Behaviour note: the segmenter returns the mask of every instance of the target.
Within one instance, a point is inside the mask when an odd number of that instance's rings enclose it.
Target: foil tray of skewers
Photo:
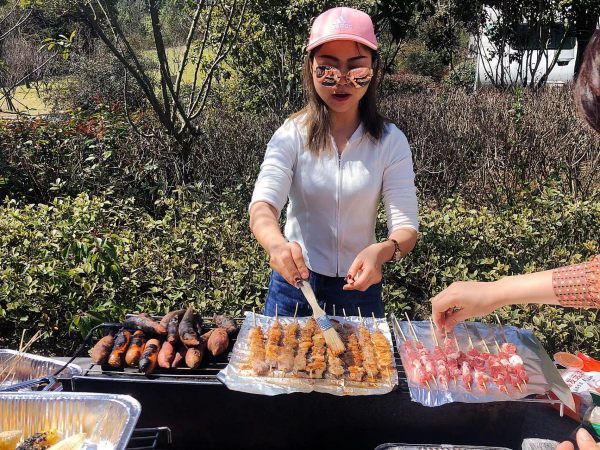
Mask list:
[[[426,406],[435,406],[455,402],[469,402],[474,403],[518,400],[530,396],[544,394],[550,390],[545,371],[557,369],[542,362],[549,357],[531,330],[521,330],[515,327],[475,322],[460,322],[451,333],[439,332],[429,320],[400,322],[392,315],[397,346],[407,375],[410,394],[412,399]]]
[[[270,317],[247,312],[245,320],[241,327],[228,366],[217,375],[218,379],[232,390],[265,395],[274,395],[298,392],[318,392],[339,395],[372,395],[389,393],[398,383],[398,375],[395,365],[390,329],[385,319],[350,317],[330,317],[333,326],[341,337],[346,349],[342,354],[334,354],[328,346],[314,318],[306,317]]]

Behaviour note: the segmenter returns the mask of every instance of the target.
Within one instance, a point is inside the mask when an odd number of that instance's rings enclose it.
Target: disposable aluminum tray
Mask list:
[[[125,450],[141,411],[140,403],[131,396],[93,393],[42,393],[21,392],[17,393],[5,393],[0,395],[0,431],[23,430],[23,440],[36,433],[55,428],[61,439],[85,432],[87,436],[83,449],[114,450]]]
[[[0,349],[0,386],[14,384],[52,375],[64,366],[64,362],[57,360],[27,353],[21,353],[20,358],[14,369],[12,363],[19,354],[17,351],[8,349]],[[72,376],[82,374],[82,369],[78,365],[70,364],[62,371],[61,376]]]
[[[471,446],[438,445],[425,445],[403,444],[393,444],[383,444],[375,448],[375,450],[510,450],[502,447],[493,447]]]

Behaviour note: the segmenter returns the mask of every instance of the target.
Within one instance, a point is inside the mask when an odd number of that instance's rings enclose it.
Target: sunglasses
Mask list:
[[[316,74],[317,80],[323,87],[335,87],[341,80],[343,75],[342,75],[341,71],[334,67],[322,65],[316,67],[313,72]],[[349,70],[345,75],[346,81],[352,87],[359,88],[366,87],[370,82],[373,76],[373,69],[365,67],[360,67]]]

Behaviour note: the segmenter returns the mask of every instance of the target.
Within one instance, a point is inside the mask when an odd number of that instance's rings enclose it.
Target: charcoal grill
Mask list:
[[[290,449],[320,448],[373,449],[382,443],[389,442],[494,446],[520,448],[523,425],[528,408],[535,405],[525,402],[502,402],[475,404],[454,403],[435,408],[428,408],[410,400],[406,378],[394,339],[394,355],[398,372],[399,384],[394,391],[385,395],[340,397],[321,393],[294,393],[270,397],[231,391],[216,378],[217,373],[227,365],[236,338],[232,338],[227,352],[215,358],[207,356],[199,369],[156,369],[151,376],[142,375],[133,368],[115,369],[90,363],[85,367],[82,375],[66,380],[65,390],[127,394],[137,399],[142,404],[142,412],[138,422],[139,427],[168,427],[172,433],[172,442],[163,444],[159,448],[188,449],[229,449],[233,448]]]

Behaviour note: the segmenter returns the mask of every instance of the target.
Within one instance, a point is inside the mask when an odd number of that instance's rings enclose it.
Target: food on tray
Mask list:
[[[307,363],[307,356],[309,352],[313,345],[312,337],[314,332],[316,328],[316,322],[314,318],[309,318],[304,326],[301,330],[300,335],[300,340],[297,353],[295,357],[294,364],[294,368],[295,374],[306,370]]]
[[[164,368],[170,368],[175,358],[176,352],[173,346],[169,341],[165,341],[162,345],[160,351],[158,355],[158,363],[159,367]]]
[[[248,364],[243,368],[251,368],[253,375],[266,375],[269,371],[269,367],[266,363],[266,357],[264,343],[263,344],[264,335],[260,326],[255,326],[250,332],[248,337],[249,341],[250,353]]]
[[[130,366],[137,366],[144,349],[146,341],[146,337],[144,331],[139,330],[134,333],[131,339],[131,341],[125,357],[125,362]]]
[[[368,329],[361,325],[358,328],[358,333],[359,343],[363,353],[363,365],[366,371],[368,377],[372,380],[376,378],[379,374],[379,370],[377,360],[377,355]]]
[[[161,345],[158,339],[150,339],[147,343],[139,361],[139,371],[147,375],[151,373],[154,369],[157,363],[158,358],[158,354],[160,350]]]
[[[129,331],[121,331],[115,339],[114,346],[111,354],[108,360],[109,365],[117,368],[122,366],[125,360],[125,354],[129,345],[131,334]]]
[[[212,331],[210,335],[206,344],[208,349],[214,357],[222,353],[228,348],[229,344],[229,340],[228,333],[222,328],[215,329],[210,331]]]
[[[188,349],[185,358],[185,362],[188,367],[192,369],[197,369],[200,365],[202,361],[206,348],[206,344],[202,339],[197,347],[192,347]]]
[[[299,342],[296,336],[301,326],[295,321],[292,323],[285,326],[284,325],[282,347],[277,360],[278,365],[278,369],[285,373],[291,372],[294,368],[294,362],[296,349],[298,348]]]
[[[179,326],[181,317],[175,315],[171,317],[166,327],[167,331],[167,340],[170,344],[174,345],[178,343],[180,339],[179,334]]]
[[[181,367],[185,365],[185,360],[188,349],[184,344],[180,342],[177,348],[173,362],[172,361],[171,367],[174,368]]]
[[[79,433],[81,434],[74,435],[68,438],[62,440],[52,446],[47,450],[79,450],[83,446],[85,439],[87,435],[86,433]]]
[[[146,313],[141,313],[141,314],[124,319],[126,320],[122,323],[124,328],[129,329],[140,330],[150,334],[165,335],[167,334],[166,328],[162,325],[156,321]]]
[[[194,324],[195,320],[194,312],[191,306],[186,312],[180,322],[179,327],[179,335],[182,342],[188,347],[195,346],[199,344],[198,337]]]
[[[58,440],[58,436],[55,429],[54,429],[43,432],[34,434],[23,442],[17,445],[16,450],[46,450],[55,444]]]
[[[215,315],[213,319],[215,323],[218,327],[222,328],[230,334],[235,333],[238,329],[237,325],[235,321],[232,317],[223,315]]]
[[[114,346],[114,339],[111,333],[98,341],[94,347],[91,354],[92,361],[96,364],[105,364],[107,361]]]
[[[0,432],[0,450],[14,450],[20,440],[22,435],[22,431],[18,431],[10,431]]]
[[[163,316],[164,317],[160,320],[160,324],[163,328],[167,329],[168,324],[175,316],[177,319],[177,321],[181,320],[186,311],[186,309],[182,309],[178,310],[172,311]]]

